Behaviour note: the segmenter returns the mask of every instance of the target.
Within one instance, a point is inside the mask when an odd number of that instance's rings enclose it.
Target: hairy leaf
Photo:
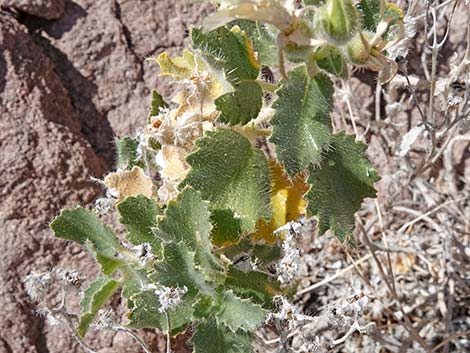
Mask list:
[[[212,246],[210,237],[212,226],[210,222],[210,213],[208,209],[208,202],[203,200],[200,192],[188,187],[184,188],[175,201],[170,201],[168,205],[164,216],[160,218],[157,226],[154,230],[155,236],[164,242],[181,243],[185,244],[189,250],[194,251],[196,256],[195,261],[202,269],[206,271],[205,275],[212,273],[211,269],[220,267],[218,259],[212,253]]]
[[[397,23],[402,21],[404,17],[403,11],[394,4],[392,3],[379,0],[361,0],[357,6],[362,15],[362,25],[363,29],[375,32],[380,21],[384,20],[389,23],[389,26],[392,26]],[[385,8],[381,8],[381,4],[383,4]]]
[[[216,319],[219,323],[223,324],[232,330],[232,332],[237,332],[238,330],[249,331],[255,330],[265,319],[267,312],[259,305],[255,304],[249,300],[237,297],[231,290],[224,292],[219,299],[219,310],[216,314]]]
[[[85,336],[85,335],[100,309],[105,305],[108,300],[118,288],[120,284],[119,282],[111,278],[103,277],[99,277],[91,283],[84,293],[84,296],[81,302],[81,306],[82,312],[77,330],[81,337]]]
[[[156,273],[151,276],[152,280],[165,286],[174,288],[186,286],[188,289],[188,294],[191,298],[199,292],[205,295],[213,295],[213,288],[205,281],[204,275],[199,269],[195,262],[195,252],[189,250],[186,244],[182,243],[169,243],[164,245],[163,254],[163,259],[155,265]]]
[[[205,319],[210,315],[212,314],[212,311],[214,307],[214,301],[212,297],[208,296],[198,296],[197,301],[193,304],[194,314],[194,318],[198,320]]]
[[[275,245],[265,244],[256,244],[253,248],[253,257],[258,259],[258,260],[262,261],[263,264],[268,264],[279,259],[281,255],[281,251],[279,247],[280,246]]]
[[[110,275],[122,265],[122,264],[121,260],[117,260],[115,259],[96,252],[94,248],[89,241],[85,245],[85,246],[90,253],[91,251],[91,253],[95,260],[100,266],[101,272],[106,275]]]
[[[128,309],[132,310],[134,308],[134,304],[132,300],[133,296],[141,292],[142,292],[142,285],[148,282],[148,269],[138,269],[130,266],[122,269],[123,271],[125,280],[123,282],[121,294],[126,301],[126,305]]]
[[[215,102],[216,107],[221,113],[218,120],[231,125],[235,125],[241,123],[242,125],[246,124],[251,120],[257,117],[262,107],[262,100],[263,92],[259,84],[254,81],[244,81],[237,85],[235,91],[227,93],[217,98]]]
[[[255,240],[263,240],[270,243],[275,243],[278,239],[273,232],[290,221],[296,221],[301,215],[305,214],[306,208],[306,203],[302,196],[308,191],[308,186],[305,180],[306,176],[299,173],[290,181],[281,165],[273,161],[270,161],[271,185],[271,195],[272,215],[270,221],[261,220],[258,222],[257,229],[253,236]]]
[[[194,347],[194,353],[251,353],[253,352],[251,335],[242,331],[233,332],[222,325],[218,325],[214,320],[208,320],[199,324],[195,333],[191,340]]]
[[[187,245],[188,249],[195,251],[200,247],[207,252],[211,251],[210,233],[212,227],[210,221],[210,213],[208,209],[208,203],[202,199],[201,193],[189,187],[185,187],[181,192],[175,201],[170,201],[164,214],[158,222],[158,226],[154,231],[157,237],[166,242],[181,242]]]
[[[278,66],[278,51],[276,35],[277,30],[270,31],[269,26],[259,22],[255,22],[247,20],[240,20],[235,22],[247,35],[252,42],[255,52],[257,52],[258,59],[261,65],[270,66]]]
[[[120,218],[120,223],[126,226],[128,233],[126,237],[128,241],[135,245],[146,243],[150,243],[155,253],[160,248],[160,244],[153,233],[152,228],[156,226],[157,222],[157,216],[160,212],[160,211],[155,200],[140,195],[138,196],[129,196],[123,201],[117,204],[117,208],[121,217]]]
[[[260,304],[267,308],[271,308],[273,304],[272,301],[272,296],[284,294],[280,287],[279,282],[262,273],[253,271],[247,272],[242,271],[232,266],[229,270],[226,277],[225,285],[233,290],[237,294],[245,298],[250,298],[255,302]]]
[[[240,218],[243,230],[250,232],[254,230],[257,220],[261,218],[267,219],[270,215],[269,198],[270,180],[268,164],[262,152],[253,148],[248,140],[240,134],[230,130],[221,129],[209,133],[203,138],[196,142],[197,150],[186,158],[192,168],[181,185],[190,185],[194,188],[201,191],[203,198],[210,201],[211,210],[222,209],[228,209],[234,212],[235,216]]]
[[[133,304],[133,309],[126,315],[129,320],[128,326],[135,329],[146,328],[157,328],[166,332],[168,329],[165,314],[159,311],[161,307],[159,300],[154,291],[149,290],[137,293],[131,297]],[[193,311],[192,304],[192,298],[188,298],[187,294],[182,297],[182,301],[176,307],[169,311],[171,334],[174,335],[185,330],[192,320]]]
[[[158,63],[160,67],[163,76],[170,76],[179,79],[183,79],[188,78],[191,74],[196,64],[194,56],[191,52],[185,49],[181,57],[175,57],[171,58],[166,52],[162,52],[157,58],[149,58],[148,60],[154,61]]]
[[[377,196],[373,184],[380,179],[365,154],[366,146],[359,142],[355,142],[353,136],[348,136],[343,131],[333,136],[330,149],[326,154],[321,166],[311,168],[308,183],[312,186],[306,196],[308,201],[307,212],[319,216],[319,231],[322,235],[326,230],[331,229],[340,241],[351,240],[352,230],[354,226],[354,215],[359,209],[364,198]]]
[[[215,210],[211,216],[211,220],[214,225],[212,232],[212,241],[215,245],[220,246],[226,246],[237,243],[241,235],[242,231],[240,219],[235,217],[232,211],[228,210]]]
[[[322,153],[330,144],[332,125],[330,115],[333,104],[332,98],[333,92],[333,85],[329,78],[321,72],[311,79],[308,74],[305,67],[301,66],[289,73],[289,81],[284,83],[277,93],[279,97],[272,105],[277,110],[271,121],[273,128],[273,133],[270,140],[274,144],[278,160],[284,163],[287,173],[292,177],[297,173],[306,169],[312,164],[318,164],[321,160]]]
[[[362,25],[363,29],[371,31],[375,31],[377,27],[379,17],[380,7],[380,0],[361,0],[357,6],[360,11],[362,15]]]
[[[143,159],[139,154],[138,150],[139,146],[139,140],[136,138],[125,137],[121,139],[116,139],[115,143],[116,145],[118,159],[117,162],[117,167],[121,169],[132,169],[135,165],[145,169],[145,163]]]
[[[239,27],[235,27],[229,30],[223,26],[213,31],[204,34],[200,29],[193,28],[191,34],[194,47],[200,51],[213,66],[222,69],[228,82],[233,86],[234,91],[226,93],[216,99],[215,103],[217,108],[221,113],[219,119],[223,122],[233,125],[240,124],[245,124],[256,117],[261,109],[263,92],[256,80],[259,74],[260,66],[256,59],[251,42],[244,32],[239,29]]]
[[[256,60],[250,40],[240,31],[233,30],[231,31],[224,27],[221,27],[217,29],[206,33],[197,28],[193,28],[191,32],[191,36],[194,48],[200,50],[203,54],[212,58],[224,69],[228,80],[232,85],[236,86],[243,80],[253,80],[257,78],[259,72],[260,66]]]
[[[52,222],[50,226],[57,237],[68,240],[72,240],[84,246],[90,246],[92,251],[95,253],[96,259],[100,264],[104,273],[109,275],[115,270],[119,263],[115,258],[115,254],[121,250],[121,245],[111,229],[107,226],[92,212],[80,207],[73,209],[63,210]]]

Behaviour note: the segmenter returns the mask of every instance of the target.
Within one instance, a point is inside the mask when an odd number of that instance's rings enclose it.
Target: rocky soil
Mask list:
[[[132,133],[145,122],[151,88],[156,88],[167,95],[172,89],[157,79],[157,67],[144,59],[165,50],[176,53],[185,41],[188,26],[197,22],[208,10],[208,6],[173,0],[0,0],[0,215],[2,250],[0,261],[0,353],[29,352],[45,353],[82,351],[64,329],[46,325],[43,319],[37,316],[25,293],[21,280],[33,269],[44,270],[57,266],[64,268],[79,268],[91,274],[95,270],[87,254],[73,245],[54,240],[47,225],[62,207],[89,204],[101,192],[89,176],[100,177],[113,167],[114,154],[112,141],[117,136]],[[91,345],[102,352],[137,352],[137,346],[119,334],[106,333],[91,339]],[[154,349],[159,345],[159,338],[153,334]]]

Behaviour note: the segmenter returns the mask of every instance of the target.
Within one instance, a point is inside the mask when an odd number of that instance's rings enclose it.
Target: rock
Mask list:
[[[209,4],[202,5],[197,5],[184,1],[157,1],[135,0],[117,0],[119,11],[119,16],[127,31],[128,40],[131,44],[135,53],[140,59],[144,59],[147,55],[152,55],[160,49],[176,47],[181,47],[188,33],[188,29],[192,26],[198,25],[201,19],[207,15],[214,7]]]
[[[116,15],[116,5],[114,1],[105,0],[89,1],[68,2],[63,17],[57,21],[51,22],[38,29],[35,38],[44,49],[48,56],[55,62],[59,75],[70,93],[72,101],[76,107],[84,126],[87,131],[94,131],[105,120],[109,121],[111,127],[118,136],[129,133],[133,133],[138,126],[144,124],[146,111],[146,99],[151,91],[143,84],[141,64],[128,47],[122,25]],[[102,151],[109,150],[108,141],[95,141],[95,145]],[[136,100],[142,103],[138,106],[133,105],[134,110],[123,109],[131,102]]]
[[[0,6],[7,9],[11,9],[31,15],[39,17],[50,20],[60,18],[64,11],[64,0],[0,0]]]
[[[177,54],[186,38],[185,25],[195,22],[209,7],[198,4],[189,5],[177,0],[120,1],[104,0],[32,0],[26,1],[0,0],[0,6],[10,11],[10,16],[0,11],[0,176],[0,218],[3,255],[0,259],[0,304],[3,316],[0,322],[0,352],[31,353],[83,352],[64,327],[52,326],[36,314],[34,305],[25,294],[22,279],[32,270],[42,271],[55,267],[81,270],[91,279],[97,270],[89,255],[73,244],[54,239],[48,224],[61,208],[90,205],[101,191],[89,176],[101,177],[114,166],[113,137],[134,132],[145,124],[151,87],[170,93],[169,82],[157,79],[158,70],[156,65],[144,62],[144,56],[166,50]],[[85,338],[95,350],[109,352],[136,352],[139,348],[131,338],[110,332],[91,333]],[[165,340],[153,330],[146,330],[142,335],[155,352],[163,351]],[[113,305],[123,311],[123,302],[116,301]]]
[[[60,257],[66,257],[74,247],[53,239],[48,228],[49,221],[63,206],[90,203],[99,190],[90,180],[89,175],[102,176],[106,165],[95,153],[86,139],[81,133],[81,126],[65,89],[56,73],[52,62],[30,38],[25,27],[17,23],[13,18],[0,15],[0,117],[0,143],[1,147],[0,170],[0,222],[2,226],[2,256],[0,260],[0,305],[3,314],[0,323],[0,341],[6,348],[5,352],[43,352],[48,338],[44,334],[44,321],[36,315],[34,307],[27,297],[22,286],[22,280],[32,269],[43,270],[55,265]]]
[[[99,0],[80,0],[67,3],[65,14],[57,21],[51,22],[42,27],[41,42],[49,56],[54,60],[65,85],[69,85],[72,96],[83,116],[82,121],[88,121],[90,115],[100,115],[107,118],[115,134],[121,136],[135,133],[136,129],[145,125],[151,88],[156,88],[164,93],[169,93],[167,81],[158,78],[157,64],[144,62],[146,57],[167,49],[181,48],[187,33],[186,29],[190,23],[197,23],[197,18],[207,12],[209,7],[177,1],[121,1]],[[81,78],[91,78],[94,86],[84,89],[87,94],[84,104],[81,103],[83,91],[77,82],[77,76]],[[97,111],[88,112],[89,102]],[[78,90],[80,95],[73,94]],[[174,13],[174,17],[167,16]],[[73,65],[72,71],[69,64]]]

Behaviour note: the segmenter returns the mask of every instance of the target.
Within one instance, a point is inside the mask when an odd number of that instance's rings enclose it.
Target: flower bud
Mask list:
[[[346,48],[346,55],[349,61],[353,64],[359,66],[366,66],[370,57],[371,48],[368,42],[373,36],[373,34],[368,32],[363,32],[354,36],[348,44]]]
[[[359,16],[356,8],[351,0],[328,0],[319,10],[319,25],[325,37],[333,44],[340,45],[344,45],[355,35],[359,28],[360,24]]]

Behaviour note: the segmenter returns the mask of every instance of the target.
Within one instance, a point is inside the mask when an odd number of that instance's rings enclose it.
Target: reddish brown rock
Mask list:
[[[55,267],[79,269],[90,276],[97,271],[87,254],[74,245],[53,238],[48,224],[61,208],[91,204],[100,191],[90,180],[90,176],[100,176],[112,167],[114,155],[112,144],[113,136],[131,133],[144,124],[147,112],[150,89],[155,87],[164,92],[169,92],[167,82],[157,80],[158,71],[154,64],[144,63],[144,56],[169,49],[173,53],[178,53],[186,35],[183,29],[190,23],[196,23],[198,17],[209,7],[200,5],[188,5],[176,0],[121,1],[103,0],[26,1],[0,0],[0,5],[10,13],[0,13],[0,221],[3,226],[1,236],[3,254],[0,260],[0,304],[2,316],[0,323],[0,352],[44,352],[55,353],[83,351],[64,328],[51,326],[36,315],[34,307],[24,292],[22,280],[31,270],[44,270]],[[137,352],[138,348],[131,339],[110,332],[90,335],[87,340],[95,350],[109,352]],[[154,351],[161,351],[165,345],[160,336],[150,331],[143,335]],[[115,306],[122,308],[122,303],[116,301]],[[54,22],[45,19],[60,18]]]
[[[72,93],[72,100],[76,102],[85,122],[90,114],[87,110],[88,104],[82,104],[80,96],[74,97],[74,91],[82,91],[76,82],[76,76],[93,81],[93,86],[85,89],[88,94],[87,98],[96,108],[94,114],[105,116],[108,120],[117,136],[134,133],[136,129],[143,126],[148,109],[151,88],[156,88],[167,93],[167,82],[158,79],[158,70],[155,64],[145,62],[146,57],[169,48],[181,47],[187,34],[186,27],[197,22],[197,18],[207,11],[208,6],[189,4],[184,1],[121,1],[99,0],[79,0],[74,2],[67,2],[65,13],[60,20],[51,22],[40,29],[41,39],[49,56],[55,61],[61,76]],[[73,65],[72,71],[69,64]]]
[[[89,178],[91,174],[98,176],[104,172],[105,164],[95,153],[86,139],[81,133],[81,125],[74,111],[66,90],[55,73],[53,64],[27,34],[26,28],[16,22],[13,18],[0,15],[0,169],[0,222],[2,226],[2,255],[0,259],[0,306],[2,310],[2,319],[0,323],[0,339],[7,352],[43,352],[47,343],[43,320],[36,316],[33,307],[24,293],[21,280],[33,269],[44,270],[56,263],[61,256],[66,256],[73,248],[53,239],[47,225],[53,215],[66,205],[87,204],[94,198],[98,191]]]
[[[64,0],[0,0],[0,6],[5,8],[22,12],[26,13],[30,15],[36,16],[50,20],[59,18],[63,14],[64,8]]]

